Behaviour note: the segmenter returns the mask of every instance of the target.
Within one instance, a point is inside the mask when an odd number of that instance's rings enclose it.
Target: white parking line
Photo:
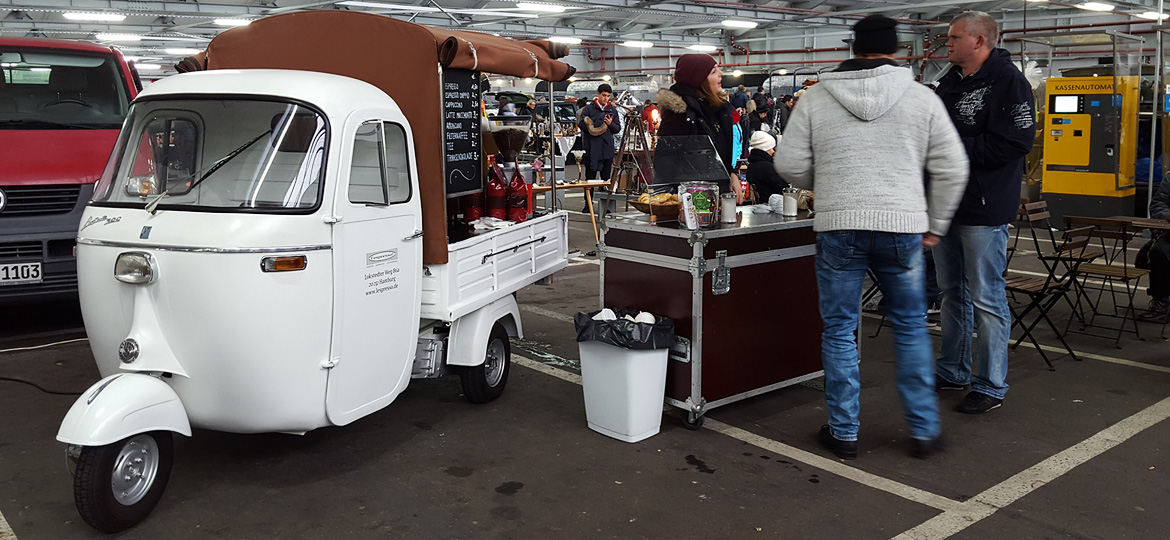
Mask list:
[[[1170,417],[1170,398],[1166,398],[1126,419],[998,484],[962,504],[960,508],[947,511],[895,537],[895,540],[925,539],[938,540],[950,537],[1056,479],[1089,460],[1104,453],[1148,428]]]
[[[15,534],[8,524],[1,511],[0,514],[0,540],[18,540]]]
[[[851,467],[841,462],[816,455],[709,418],[704,423],[712,430],[763,449],[887,493],[944,511],[933,518],[897,536],[892,540],[940,540],[951,536],[1006,507],[1090,460],[1117,446],[1141,432],[1170,417],[1170,398],[1166,398],[1071,447],[1009,478],[965,502],[960,502]],[[578,385],[583,384],[580,376],[513,354],[514,363]]]
[[[538,315],[569,323],[573,323],[573,317],[562,313],[526,304],[521,304],[519,307],[520,310],[532,313]]]
[[[963,503],[854,468],[844,464],[840,461],[827,458],[772,440],[710,418],[706,418],[704,424],[709,429],[766,450],[854,481],[880,491],[884,491],[902,498],[945,511],[953,511],[961,508]]]
[[[714,431],[796,461],[824,470],[878,490],[887,492],[902,498],[948,512],[962,508],[962,503],[845,465],[838,461],[822,457],[779,442],[749,432],[706,417],[704,424]],[[513,354],[511,359],[514,363],[578,385],[582,384],[581,376],[548,366],[532,360]]]

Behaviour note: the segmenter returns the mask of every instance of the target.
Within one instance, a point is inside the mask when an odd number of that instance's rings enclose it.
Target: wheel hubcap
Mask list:
[[[505,354],[504,345],[499,339],[490,342],[488,347],[484,365],[486,382],[492,387],[498,385],[503,376],[504,366],[504,358]]]
[[[153,437],[146,435],[139,435],[132,438],[123,445],[115,460],[111,481],[111,486],[115,499],[121,504],[129,506],[139,502],[149,491],[153,483],[158,470],[158,447]]]

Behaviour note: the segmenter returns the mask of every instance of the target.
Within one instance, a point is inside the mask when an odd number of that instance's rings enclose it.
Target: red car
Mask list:
[[[116,48],[78,41],[0,37],[0,162],[0,300],[0,304],[49,296],[76,295],[77,286],[76,266],[72,254],[81,215],[108,160],[131,101],[142,88],[136,72]]]

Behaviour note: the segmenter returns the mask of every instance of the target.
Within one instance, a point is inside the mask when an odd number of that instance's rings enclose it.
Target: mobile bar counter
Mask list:
[[[667,403],[685,410],[684,424],[691,429],[700,429],[706,410],[822,376],[820,344],[822,331],[814,264],[815,238],[812,221],[803,210],[795,219],[772,213],[758,214],[742,208],[736,224],[721,224],[691,232],[677,222],[651,223],[649,215],[637,213],[616,214],[604,221],[601,248],[601,306],[632,308],[668,317],[674,320],[680,343],[670,352],[665,393]]]

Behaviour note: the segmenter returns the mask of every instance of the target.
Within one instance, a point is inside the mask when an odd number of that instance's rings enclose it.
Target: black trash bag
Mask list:
[[[591,319],[601,310],[587,313],[581,311],[575,315],[574,322],[578,342],[589,341],[596,341],[631,350],[667,349],[676,343],[673,320],[655,315],[656,322],[652,324],[646,323],[639,323],[624,319],[627,314],[634,318],[640,311],[621,308],[611,308],[618,320],[604,321]]]

